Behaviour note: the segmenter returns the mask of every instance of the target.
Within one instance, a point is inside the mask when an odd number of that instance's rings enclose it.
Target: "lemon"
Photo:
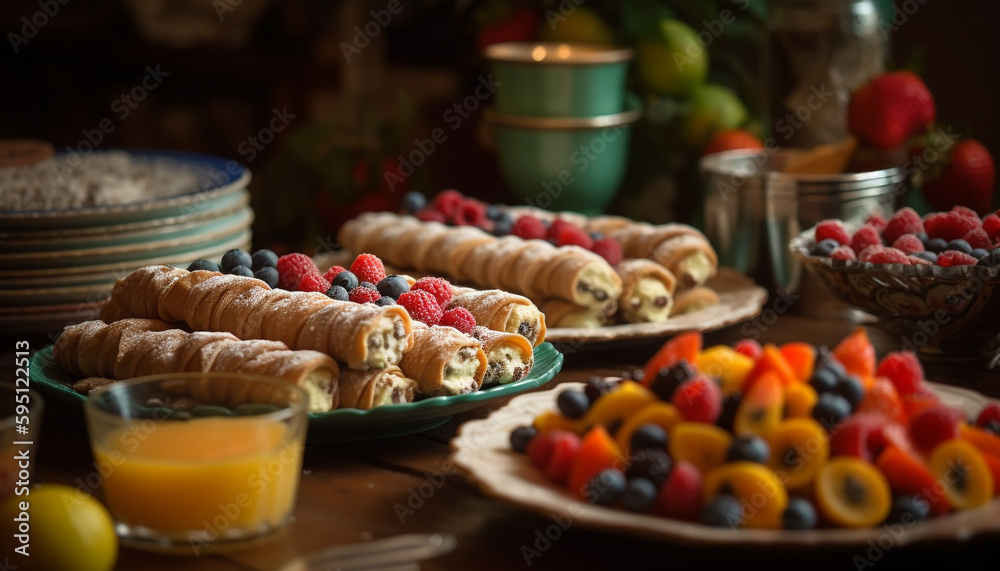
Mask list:
[[[696,31],[684,22],[671,19],[665,19],[659,22],[659,38],[643,38],[635,44],[637,71],[644,84],[650,89],[662,95],[684,96],[688,94],[696,87],[704,83],[707,75],[709,63],[708,51],[698,42]]]
[[[88,494],[63,484],[43,484],[30,489],[29,494],[11,497],[0,506],[0,524],[6,540],[14,537],[14,544],[7,554],[8,562],[23,571],[108,571],[114,567],[118,552],[118,542],[111,516],[101,503]],[[25,531],[28,537],[26,557],[13,549],[24,545],[15,535]],[[17,522],[15,518],[24,519],[26,513],[27,522]]]
[[[706,84],[697,87],[691,92],[688,109],[682,115],[680,123],[680,134],[683,141],[692,148],[702,149],[716,132],[726,129],[732,129],[740,126],[748,120],[747,109],[737,95],[727,87],[715,84]]]
[[[584,6],[579,6],[567,14],[555,9],[546,10],[539,34],[541,40],[545,42],[570,43],[580,43],[610,45],[614,43],[613,35],[610,29],[594,11]]]

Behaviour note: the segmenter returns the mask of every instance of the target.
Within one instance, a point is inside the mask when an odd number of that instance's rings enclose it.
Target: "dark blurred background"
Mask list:
[[[305,240],[304,232],[328,230],[359,210],[391,207],[406,187],[432,192],[451,187],[487,200],[509,199],[480,124],[481,108],[401,184],[388,188],[383,173],[396,167],[393,158],[412,149],[413,140],[444,124],[443,113],[474,90],[478,76],[487,69],[477,49],[486,30],[508,15],[517,2],[500,0],[467,1],[399,0],[399,10],[359,52],[344,51],[374,18],[371,11],[388,7],[384,0],[7,0],[0,4],[0,28],[6,37],[0,55],[4,78],[0,99],[4,117],[0,137],[46,139],[59,150],[87,146],[174,149],[218,155],[248,163],[255,176],[252,188],[259,219],[254,231],[262,243],[287,242],[290,247]],[[983,142],[995,157],[1000,156],[1000,114],[995,111],[1000,70],[996,57],[1000,3],[984,0],[907,0],[896,5],[912,15],[892,32],[890,68],[916,62],[937,101],[939,121]],[[750,50],[727,54],[713,46],[713,59],[742,59],[752,75],[759,55]],[[617,2],[589,1],[604,14],[614,10]],[[742,93],[754,116],[754,93]],[[558,8],[558,1],[527,3]],[[675,4],[705,5],[678,0]]]

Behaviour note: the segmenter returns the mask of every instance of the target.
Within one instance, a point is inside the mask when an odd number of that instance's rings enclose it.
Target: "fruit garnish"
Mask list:
[[[781,518],[788,504],[788,494],[783,484],[779,481],[774,472],[765,466],[754,462],[731,462],[709,471],[705,477],[703,495],[707,504],[722,490],[736,497],[740,504],[747,506],[741,515],[738,527],[777,529],[781,527]]]
[[[992,499],[995,485],[990,468],[979,451],[968,441],[953,439],[941,443],[934,450],[930,461],[931,469],[935,476],[944,486],[946,496],[954,509],[963,510],[984,505]]]
[[[768,434],[768,440],[771,452],[767,463],[787,488],[792,489],[802,488],[812,483],[818,473],[829,457],[829,447],[825,429],[814,420],[809,418],[786,419]]]
[[[859,458],[848,456],[834,457],[822,467],[816,479],[815,494],[820,513],[826,518],[840,526],[856,528],[874,526],[884,521],[891,507],[891,490],[885,476],[873,465]]]

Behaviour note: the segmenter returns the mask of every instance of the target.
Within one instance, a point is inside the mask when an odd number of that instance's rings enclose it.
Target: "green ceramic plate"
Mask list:
[[[414,434],[436,427],[448,421],[453,415],[483,406],[492,402],[543,386],[559,372],[563,363],[563,355],[547,342],[535,348],[534,354],[535,364],[530,374],[520,381],[458,396],[427,398],[413,403],[383,406],[366,411],[355,409],[340,409],[324,413],[310,414],[308,443],[326,443],[370,440]],[[31,385],[50,398],[81,403],[85,398],[70,387],[76,379],[60,370],[52,358],[52,345],[41,350],[32,357],[30,367]]]

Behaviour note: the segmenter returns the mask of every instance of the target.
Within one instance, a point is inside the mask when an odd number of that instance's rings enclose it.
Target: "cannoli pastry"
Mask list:
[[[372,369],[361,371],[342,367],[339,382],[340,391],[339,408],[354,408],[366,410],[379,406],[412,402],[418,389],[417,382],[405,376],[400,368],[396,366],[392,366],[382,369]]]
[[[547,323],[554,328],[581,328],[586,329],[599,328],[607,323],[608,316],[602,312],[596,312],[589,308],[581,306],[559,299],[551,299],[544,302],[541,307]]]
[[[329,411],[336,403],[339,366],[327,355],[313,351],[292,351],[280,342],[259,340],[243,341],[230,334],[198,334],[170,328],[166,322],[144,319],[124,319],[108,324],[95,320],[67,327],[56,341],[53,351],[54,360],[63,370],[80,377],[117,379],[185,371],[200,372],[213,371],[275,376],[303,388],[309,396],[309,411],[314,412]],[[232,403],[253,402],[266,402],[266,394],[246,395],[247,386],[235,379],[210,382],[205,379],[189,385],[192,397]],[[96,340],[100,340],[100,357],[94,359],[86,353]],[[96,381],[80,382],[79,391],[89,391],[99,385]]]
[[[488,365],[487,358],[479,341],[451,327],[441,326],[426,326],[419,322],[415,322],[413,331],[414,343],[413,349],[404,354],[399,366],[407,378],[414,379],[418,384],[420,393],[430,396],[464,394],[477,390],[481,387]]]
[[[505,384],[518,381],[528,375],[533,365],[533,350],[531,344],[522,336],[517,334],[494,330],[481,326],[476,326],[471,333],[472,337],[480,341],[488,363],[482,385]]]
[[[624,259],[616,268],[623,281],[623,288],[619,303],[620,312],[625,321],[632,323],[661,322],[669,318],[677,281],[671,272],[656,262],[642,258]]]
[[[395,364],[412,345],[412,323],[408,313],[400,306],[380,306],[339,301],[315,292],[291,292],[270,289],[262,280],[203,271],[169,270],[176,280],[149,278],[164,273],[160,266],[148,266],[136,270],[116,283],[107,306],[116,308],[108,313],[117,317],[157,318],[182,323],[195,330],[229,332],[243,339],[261,338],[281,341],[292,349],[324,352],[353,368],[382,368]],[[148,299],[160,300],[155,304],[146,303]]]
[[[699,234],[682,234],[662,242],[652,250],[650,258],[668,269],[677,277],[679,284],[685,287],[700,286],[704,285],[707,280],[716,274],[718,266],[717,254],[704,236]]]
[[[705,286],[695,286],[690,288],[678,291],[675,297],[674,306],[671,312],[671,316],[675,316],[696,311],[720,303],[720,299],[718,295],[712,288]]]
[[[537,346],[544,341],[546,330],[546,316],[526,297],[500,290],[479,290],[452,286],[452,298],[447,308],[463,307],[471,312],[477,324],[492,330],[519,334],[528,340],[532,346]]]

